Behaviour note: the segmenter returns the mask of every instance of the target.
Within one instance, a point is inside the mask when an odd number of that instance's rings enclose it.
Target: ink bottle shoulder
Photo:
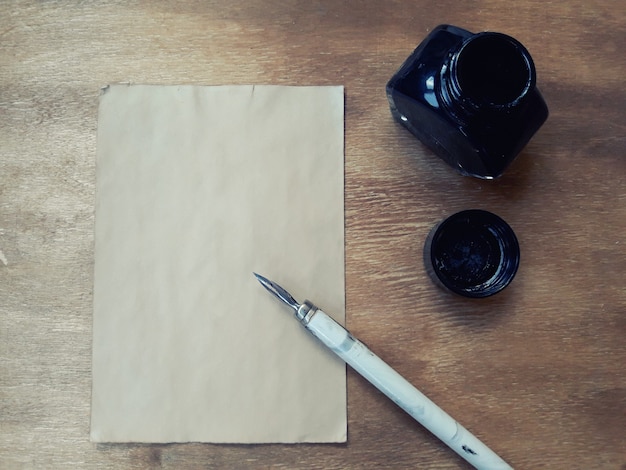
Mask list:
[[[414,51],[389,81],[386,90],[392,115],[437,155],[463,174],[488,179],[499,177],[548,118],[548,108],[536,85],[536,71],[531,56],[524,46],[513,38],[504,34],[492,32],[473,33],[451,25],[440,25],[432,31]]]

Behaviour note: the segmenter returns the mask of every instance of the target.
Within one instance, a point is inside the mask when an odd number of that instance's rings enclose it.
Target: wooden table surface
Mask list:
[[[89,442],[91,370],[94,199],[97,110],[100,88],[110,83],[346,85],[345,168],[347,323],[352,332],[512,464],[521,469],[626,469],[626,99],[623,76],[626,71],[626,9],[620,0],[554,2],[532,1],[323,1],[140,1],[136,2],[16,1],[0,3],[0,468],[427,468],[469,468],[466,464],[350,369],[348,376],[349,439],[346,445],[97,445]],[[391,119],[384,91],[386,81],[432,28],[443,23],[510,34],[526,45],[535,60],[539,85],[552,114],[502,179],[487,182],[457,175]],[[427,232],[440,218],[466,208],[482,208],[499,214],[513,227],[521,243],[522,259],[517,277],[505,291],[487,300],[469,300],[447,294],[433,285],[423,269],[422,248]]]

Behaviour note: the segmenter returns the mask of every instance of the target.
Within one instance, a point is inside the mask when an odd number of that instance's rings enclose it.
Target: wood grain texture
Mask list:
[[[626,469],[626,97],[622,80],[626,67],[626,10],[620,0],[555,2],[437,1],[214,1],[96,2],[24,0],[0,3],[0,468],[17,468],[468,468],[464,463],[351,370],[348,374],[349,442],[345,445],[96,445],[89,442],[89,428],[96,119],[99,89],[109,83],[346,85],[345,164],[347,324],[371,348],[517,468]],[[550,118],[501,180],[488,182],[458,176],[391,119],[383,85],[423,37],[439,23],[510,33],[529,48],[538,69],[538,84],[550,108]],[[434,222],[466,207],[493,211],[509,222],[519,237],[523,259],[514,283],[499,295],[481,302],[458,298],[437,289],[428,279],[422,265],[422,244]]]

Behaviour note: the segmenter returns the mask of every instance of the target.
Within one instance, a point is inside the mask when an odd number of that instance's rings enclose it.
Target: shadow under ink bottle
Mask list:
[[[512,37],[496,32],[473,33],[451,25],[440,25],[432,31],[407,59],[387,84],[386,91],[392,115],[437,155],[463,174],[488,179],[499,178],[548,117],[548,108],[536,86],[536,72],[532,58],[524,46]]]

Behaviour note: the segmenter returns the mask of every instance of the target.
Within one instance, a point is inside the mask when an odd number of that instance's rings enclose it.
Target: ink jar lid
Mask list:
[[[488,297],[504,289],[513,279],[519,266],[520,254],[518,241],[512,229],[503,219],[492,213],[482,210],[473,209],[459,212],[438,223],[430,232],[424,245],[424,261],[426,270],[435,283],[465,297],[478,298]]]

